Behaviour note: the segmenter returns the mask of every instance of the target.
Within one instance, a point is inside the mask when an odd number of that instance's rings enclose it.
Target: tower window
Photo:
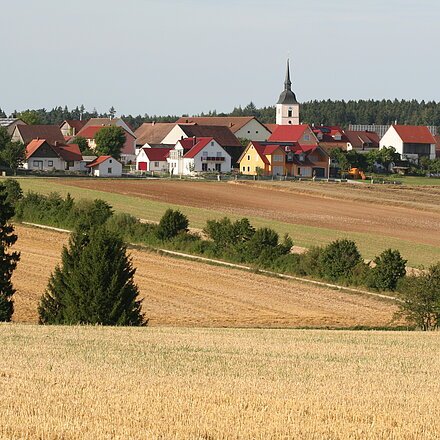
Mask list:
[[[289,119],[288,123],[291,124],[292,123]]]
[[[292,117],[292,109],[289,109],[288,112],[288,116],[289,118]]]

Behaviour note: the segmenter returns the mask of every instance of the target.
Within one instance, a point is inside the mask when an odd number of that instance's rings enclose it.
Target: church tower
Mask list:
[[[299,103],[297,102],[295,94],[291,91],[290,69],[289,60],[287,60],[287,65],[286,76],[284,86],[284,91],[282,92],[276,105],[276,125],[300,125],[299,116]]]

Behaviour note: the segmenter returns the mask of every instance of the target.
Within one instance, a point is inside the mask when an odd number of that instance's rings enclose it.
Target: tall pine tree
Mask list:
[[[49,281],[47,289],[40,302],[39,309],[40,324],[89,324],[138,326],[145,323],[144,317],[141,312],[141,300],[138,299],[139,291],[133,280],[135,270],[126,252],[126,247],[121,238],[111,233],[103,226],[84,233],[76,232],[72,234],[68,247],[64,247],[62,254],[62,264],[56,268]]]
[[[19,252],[10,252],[9,248],[14,245],[17,240],[17,235],[14,234],[14,227],[8,222],[14,216],[14,209],[7,201],[7,196],[5,187],[0,184],[0,321],[10,321],[13,313],[13,302],[12,297],[15,292],[11,280],[12,274],[16,267],[20,257]]]

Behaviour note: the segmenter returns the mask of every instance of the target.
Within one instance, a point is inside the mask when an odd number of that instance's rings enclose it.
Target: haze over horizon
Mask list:
[[[212,110],[228,112],[238,105],[246,106],[251,100],[259,107],[273,105],[282,91],[287,57],[291,59],[293,89],[299,101],[330,99],[411,99],[440,101],[438,82],[440,63],[438,55],[440,4],[433,0],[367,0],[360,6],[348,0],[339,0],[331,4],[322,0],[309,0],[306,4],[298,0],[275,0],[268,3],[261,0],[225,0],[221,2],[195,0],[171,1],[111,0],[77,0],[74,5],[53,0],[18,0],[3,4],[0,19],[0,37],[3,44],[2,56],[0,107],[7,112],[67,105],[70,109],[83,104],[87,109],[105,113],[113,105],[118,114],[195,114]]]

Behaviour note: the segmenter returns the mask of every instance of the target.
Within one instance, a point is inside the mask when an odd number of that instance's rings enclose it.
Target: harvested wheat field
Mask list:
[[[46,327],[13,324],[0,326],[0,439],[239,439],[352,440],[437,440],[440,436],[440,384],[439,339],[436,333],[402,332],[368,332],[296,330],[66,327]]]
[[[394,325],[393,316],[397,308],[393,303],[373,296],[354,294],[294,281],[283,280],[236,269],[220,267],[198,262],[162,256],[152,253],[131,249],[132,260],[137,269],[136,278],[144,303],[144,311],[152,326],[259,327],[327,327],[340,328],[356,326],[384,327]],[[44,291],[50,274],[59,260],[62,246],[67,240],[67,234],[52,231],[26,227],[18,225],[16,229],[19,237],[16,248],[21,251],[21,260],[12,280],[16,288],[14,322],[37,323],[37,307],[39,299]]]
[[[383,186],[323,184],[300,184],[296,182],[281,182],[283,184],[202,182],[162,180],[120,180],[60,179],[56,182],[70,186],[97,190],[179,205],[208,209],[222,212],[226,215],[254,216],[289,223],[332,229],[341,231],[371,233],[434,246],[440,246],[440,188],[409,187],[409,189],[393,188]]]

